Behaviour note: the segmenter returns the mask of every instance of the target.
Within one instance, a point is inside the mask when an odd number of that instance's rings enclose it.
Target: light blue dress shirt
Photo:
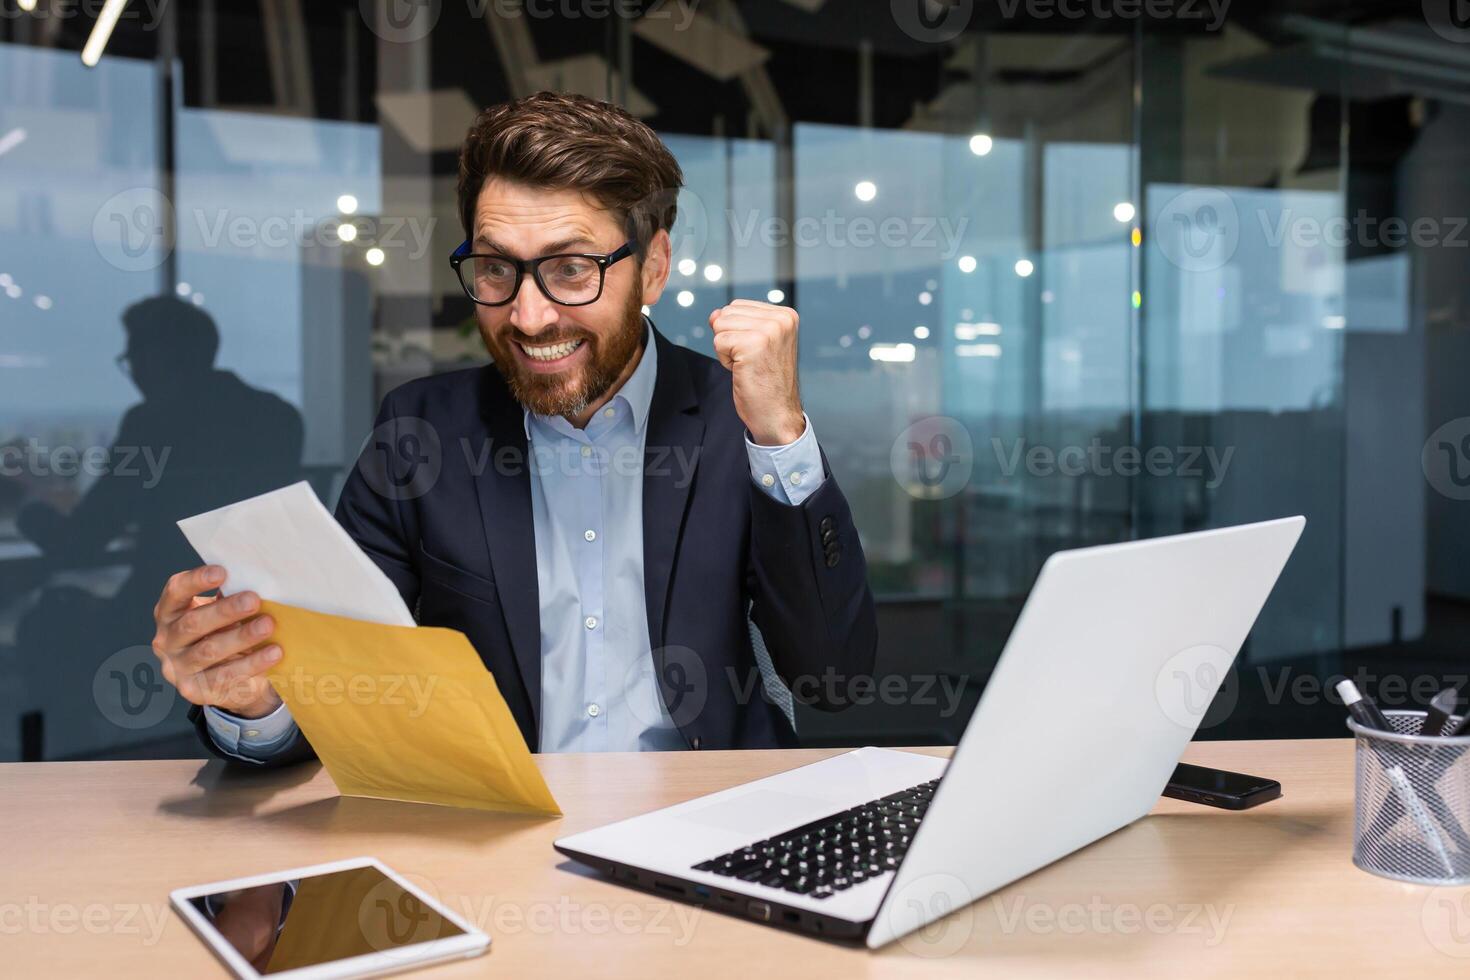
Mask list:
[[[649,638],[643,575],[642,487],[647,422],[657,374],[657,351],[649,324],[644,353],[630,378],[580,431],[563,417],[526,414],[541,626],[541,678],[540,749],[546,753],[683,749],[686,744],[668,715],[658,690]],[[821,486],[824,476],[817,442],[809,419],[801,438],[789,445],[765,448],[745,439],[751,477],[772,499],[797,506]],[[205,709],[206,724],[218,748],[249,763],[266,760],[290,743],[297,727],[284,704],[262,719],[243,719],[211,706]]]

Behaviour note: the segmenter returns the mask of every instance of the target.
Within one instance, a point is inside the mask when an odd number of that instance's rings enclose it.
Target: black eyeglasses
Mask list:
[[[612,253],[564,253],[523,260],[495,253],[478,254],[470,252],[470,241],[463,242],[450,257],[450,262],[468,296],[477,304],[495,307],[510,303],[518,293],[527,269],[545,297],[564,307],[588,305],[600,298],[608,267],[634,253],[635,243],[631,239]]]

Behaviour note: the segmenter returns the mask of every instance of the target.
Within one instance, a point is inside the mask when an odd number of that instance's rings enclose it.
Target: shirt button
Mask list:
[[[589,457],[592,453],[592,448],[586,445],[582,445],[580,449],[581,455],[584,457]]]
[[[585,627],[590,630],[595,629],[598,623],[596,616],[588,616],[584,621]]]
[[[611,407],[607,407],[603,412],[604,417],[609,418],[613,418],[616,414],[614,409]]]
[[[790,483],[795,486],[800,484],[802,475],[800,471],[792,473],[789,478]]]
[[[259,729],[246,729],[243,734],[247,737],[256,737],[260,735]]]
[[[589,717],[597,718],[600,713],[600,707],[594,703],[588,705],[586,710]]]
[[[762,485],[766,487],[771,487],[775,481],[774,476],[768,473],[763,475],[761,478]]]
[[[585,540],[589,542],[595,541],[597,536],[595,530],[591,529],[587,529],[584,533]]]

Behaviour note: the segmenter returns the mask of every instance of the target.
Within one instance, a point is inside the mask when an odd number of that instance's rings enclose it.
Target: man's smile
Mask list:
[[[570,365],[585,344],[585,338],[544,345],[531,345],[518,341],[513,341],[512,346],[519,351],[531,370],[541,373],[561,370]]]

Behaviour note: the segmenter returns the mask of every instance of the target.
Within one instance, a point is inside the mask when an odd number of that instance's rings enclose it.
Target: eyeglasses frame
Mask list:
[[[576,252],[558,253],[530,259],[519,259],[496,252],[471,253],[469,240],[464,241],[449,257],[449,262],[468,297],[476,304],[489,307],[500,307],[513,302],[523,285],[525,274],[529,269],[533,280],[547,300],[562,306],[576,307],[589,305],[599,300],[605,287],[607,268],[636,252],[636,241],[630,239],[611,253],[584,253]],[[599,267],[599,284],[596,294],[585,302],[569,303],[555,298],[542,279],[540,269],[541,264],[551,259],[580,258],[591,260]],[[474,258],[494,258],[504,260],[516,268],[516,277],[513,288],[506,299],[498,302],[489,302],[478,299],[463,278],[459,268],[465,261]]]

